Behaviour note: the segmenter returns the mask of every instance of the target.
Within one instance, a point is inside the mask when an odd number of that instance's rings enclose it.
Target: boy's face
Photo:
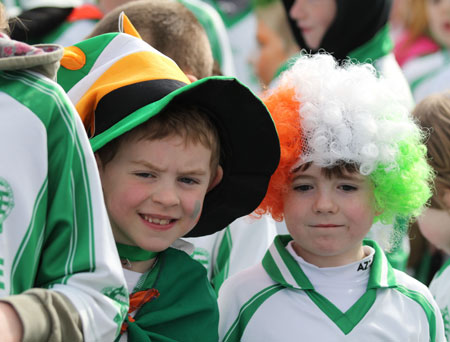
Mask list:
[[[301,32],[305,42],[311,49],[319,49],[323,37],[336,16],[336,0],[295,0],[295,1],[289,12],[291,18],[296,21],[297,25]]]
[[[447,48],[450,48],[450,0],[425,0],[426,4],[427,16],[429,24],[429,28],[432,36],[436,41],[439,44]]]
[[[255,72],[260,80],[265,86],[269,85],[276,72],[281,65],[288,57],[284,48],[282,39],[260,19],[258,19],[257,30],[257,39],[259,47],[259,53],[257,58],[255,58],[254,64]]]
[[[160,140],[133,139],[122,143],[113,159],[103,167],[99,161],[99,168],[105,200],[114,235],[116,241],[124,244],[138,246],[146,250],[158,252],[166,249],[178,238],[184,235],[194,227],[200,216],[204,198],[208,190],[220,181],[221,173],[217,173],[215,179],[211,181],[211,150],[201,144],[185,143],[185,138],[178,136],[170,136]]]
[[[284,215],[287,228],[294,241],[294,249],[296,253],[310,263],[320,267],[331,267],[345,265],[363,258],[362,240],[370,229],[376,214],[373,187],[369,178],[357,173],[349,173],[344,171],[343,176],[333,176],[329,179],[321,172],[321,168],[312,164],[309,168],[303,171],[298,170],[293,173],[292,183],[284,197]]]
[[[432,208],[427,208],[418,218],[418,222],[419,228],[422,234],[432,245],[448,254],[450,253],[450,214],[447,210],[443,210]]]

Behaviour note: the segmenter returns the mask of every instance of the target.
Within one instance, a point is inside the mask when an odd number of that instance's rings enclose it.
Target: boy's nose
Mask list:
[[[180,201],[179,197],[175,188],[170,186],[162,186],[157,189],[156,189],[152,192],[151,197],[152,201],[159,204],[163,206],[169,207],[179,205]]]
[[[313,208],[314,212],[319,213],[336,213],[338,210],[338,205],[336,201],[326,192],[322,191],[318,191],[318,192],[315,199],[313,204]]]
[[[304,7],[304,1],[302,0],[295,0],[293,5],[292,6],[289,11],[289,15],[292,19],[297,20],[301,19],[303,18],[305,14]]]

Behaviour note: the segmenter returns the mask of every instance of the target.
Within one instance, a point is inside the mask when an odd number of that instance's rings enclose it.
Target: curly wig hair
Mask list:
[[[322,54],[301,56],[291,68],[283,74],[277,86],[263,95],[263,99],[272,115],[279,134],[281,147],[281,159],[278,168],[272,177],[266,197],[255,212],[258,216],[269,212],[274,219],[279,221],[283,219],[283,195],[290,183],[293,169],[307,163],[312,163],[326,169],[330,169],[352,164],[362,175],[369,176],[373,184],[377,210],[383,213],[375,218],[386,224],[392,223],[395,216],[412,217],[419,215],[423,207],[431,196],[432,170],[427,162],[426,155],[427,151],[424,142],[425,134],[414,121],[407,108],[406,101],[398,98],[388,81],[378,76],[375,69],[369,64],[355,64],[348,62],[340,67],[330,55]]]

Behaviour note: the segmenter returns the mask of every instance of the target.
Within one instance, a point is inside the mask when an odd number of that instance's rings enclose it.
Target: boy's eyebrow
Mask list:
[[[160,168],[154,165],[147,161],[143,160],[137,160],[135,161],[131,161],[132,164],[135,164],[143,166],[156,171],[161,172],[166,170],[161,168]]]
[[[343,175],[336,176],[332,176],[332,178],[335,178],[340,180],[344,180],[356,182],[364,182],[364,179],[359,176],[359,174],[354,174],[356,175],[351,174],[347,175],[345,174],[341,174]],[[293,180],[300,179],[308,179],[313,180],[317,178],[316,176],[307,174],[296,174],[298,175],[294,175]],[[300,169],[296,169],[292,171],[294,173]]]
[[[158,167],[147,161],[139,160],[136,161],[132,161],[133,164],[141,165],[148,168],[159,172],[163,172],[167,170],[159,167]],[[204,175],[208,172],[206,170],[199,168],[201,169],[190,169],[192,170],[187,169],[180,172],[181,174],[196,175]]]

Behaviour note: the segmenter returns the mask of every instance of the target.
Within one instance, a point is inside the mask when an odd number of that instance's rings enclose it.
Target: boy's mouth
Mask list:
[[[317,225],[313,225],[313,227],[320,228],[331,228],[342,227],[342,225],[334,224],[315,224]]]
[[[139,214],[144,220],[150,223],[157,224],[163,226],[163,225],[167,225],[175,221],[176,221],[176,219],[166,218],[159,218],[152,216],[143,214]]]

